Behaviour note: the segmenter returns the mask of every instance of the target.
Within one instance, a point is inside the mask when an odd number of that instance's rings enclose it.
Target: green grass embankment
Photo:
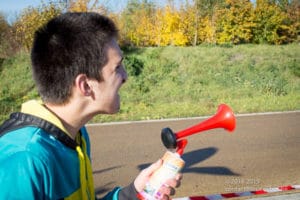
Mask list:
[[[122,103],[120,113],[112,116],[98,116],[91,122],[101,122],[155,119],[200,116],[214,114],[219,103],[225,103],[231,106],[235,113],[243,113],[300,110],[300,44],[291,44],[283,46],[259,45],[219,46],[177,47],[126,49],[124,53],[126,58],[125,62],[129,75],[128,82],[120,89]],[[9,113],[18,110],[22,102],[32,98],[38,98],[31,77],[29,55],[22,53],[13,58],[5,59],[0,68],[0,108],[1,112],[0,121],[7,117]]]

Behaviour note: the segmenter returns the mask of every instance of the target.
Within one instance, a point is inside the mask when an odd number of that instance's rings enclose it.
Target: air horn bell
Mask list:
[[[236,125],[236,120],[234,115],[233,112],[230,107],[225,104],[220,104],[218,107],[217,113],[213,116],[198,124],[175,133],[169,128],[163,128],[161,132],[161,138],[164,145],[167,149],[172,149],[181,148],[177,150],[177,152],[179,151],[181,155],[183,151],[183,149],[187,144],[187,140],[182,138],[186,137],[199,132],[211,129],[219,128],[223,128],[226,130],[230,131],[230,132],[234,130]]]

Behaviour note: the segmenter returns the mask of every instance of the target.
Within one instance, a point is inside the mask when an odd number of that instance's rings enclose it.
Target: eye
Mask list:
[[[116,70],[120,70],[124,67],[122,63],[116,66]]]
[[[117,67],[115,68],[117,72],[121,67],[121,65],[117,65],[119,66],[115,66]]]

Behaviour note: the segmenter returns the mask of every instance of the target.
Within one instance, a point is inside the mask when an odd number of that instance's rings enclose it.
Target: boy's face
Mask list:
[[[102,80],[99,82],[95,80],[90,81],[90,83],[94,92],[94,102],[96,107],[97,113],[112,114],[118,112],[120,108],[120,97],[118,93],[119,89],[122,85],[127,79],[127,74],[125,69],[122,63],[123,57],[122,53],[116,41],[117,40],[113,40],[106,45],[107,56],[107,61],[106,65],[102,68]]]

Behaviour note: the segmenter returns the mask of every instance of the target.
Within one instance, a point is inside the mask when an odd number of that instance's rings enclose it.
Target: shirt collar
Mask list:
[[[48,121],[53,124],[59,128],[63,131],[70,136],[70,135],[63,125],[59,118],[49,110],[46,107],[42,102],[43,101],[31,100],[22,104],[21,108],[21,112],[28,114],[30,114]]]

